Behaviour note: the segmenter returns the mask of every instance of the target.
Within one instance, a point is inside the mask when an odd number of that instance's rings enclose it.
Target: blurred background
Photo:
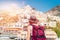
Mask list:
[[[29,19],[31,16],[35,16],[39,21],[39,24],[43,26],[46,26],[45,29],[46,27],[45,31],[45,35],[47,39],[48,40],[60,40],[60,0],[0,0],[0,40],[6,40],[4,39],[9,40],[20,40],[24,39],[24,40],[28,38],[26,37],[28,32],[23,30],[24,26],[24,23],[29,21]]]

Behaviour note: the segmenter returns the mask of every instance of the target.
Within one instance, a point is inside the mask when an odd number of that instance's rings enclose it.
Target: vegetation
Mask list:
[[[57,33],[58,37],[60,37],[60,23],[58,22],[57,21],[57,26],[54,31]]]
[[[60,30],[56,28],[53,28],[53,29],[56,33],[59,38],[60,36]]]
[[[50,27],[47,29],[51,29],[55,31],[58,37],[60,37],[60,22],[56,21],[56,27],[55,28],[51,27]],[[52,21],[50,20],[52,19],[48,18],[47,22]]]

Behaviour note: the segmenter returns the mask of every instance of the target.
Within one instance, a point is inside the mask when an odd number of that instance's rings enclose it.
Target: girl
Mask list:
[[[35,19],[37,18],[33,16],[31,17],[30,18],[30,22],[29,20],[31,27],[32,25],[32,40],[46,40],[45,34],[44,31],[44,26],[40,26],[39,24],[39,20]]]

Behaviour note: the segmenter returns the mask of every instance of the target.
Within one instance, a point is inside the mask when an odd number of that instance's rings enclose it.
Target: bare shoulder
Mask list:
[[[28,28],[32,27],[30,26],[29,24]]]
[[[30,26],[29,24],[28,29],[30,29],[31,31],[32,28],[31,24]]]

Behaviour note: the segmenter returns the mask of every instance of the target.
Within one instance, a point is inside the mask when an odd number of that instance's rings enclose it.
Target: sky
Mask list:
[[[29,5],[39,11],[46,12],[49,10],[57,6],[60,5],[60,0],[0,0],[0,5],[2,7],[1,5],[5,6],[4,5],[7,5],[8,4],[9,5],[10,3],[15,3],[15,4],[18,4],[19,7],[22,7],[26,5]],[[9,4],[8,3],[9,3]]]

